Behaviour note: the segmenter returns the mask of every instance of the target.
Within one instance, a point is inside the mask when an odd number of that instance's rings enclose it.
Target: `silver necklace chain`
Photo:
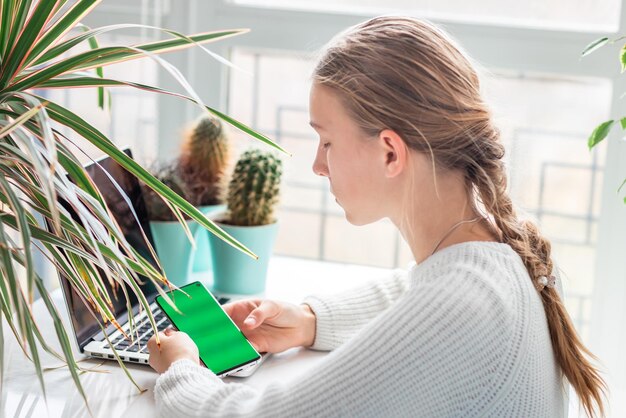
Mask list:
[[[455,229],[464,224],[471,223],[475,222],[483,218],[479,216],[478,217],[468,220],[463,220],[458,222],[452,226],[438,242],[436,246],[434,248],[430,255],[432,256],[434,254],[441,244]]]

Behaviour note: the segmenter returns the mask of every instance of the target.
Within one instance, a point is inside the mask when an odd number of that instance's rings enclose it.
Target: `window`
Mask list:
[[[332,0],[233,0],[237,4],[271,8],[371,15],[398,13],[416,13],[423,17],[440,20],[469,22],[473,23],[583,31],[614,31],[618,27],[621,4],[620,0],[605,0],[601,1],[583,0],[570,1],[566,0],[550,1],[532,0],[519,2],[509,1],[487,0],[470,2],[461,0],[392,0],[383,2],[379,0],[346,0],[339,2]]]
[[[586,146],[586,138],[597,121],[605,118],[609,111],[612,86],[608,80],[510,73],[496,70],[491,74],[483,76],[483,93],[490,104],[507,150],[510,194],[523,215],[534,218],[552,243],[554,256],[564,273],[569,306],[579,328],[584,331],[587,324],[593,283],[597,221],[599,214],[599,196],[605,152],[604,143],[590,153]],[[317,144],[317,136],[308,124],[308,92],[313,62],[305,56],[257,50],[234,49],[232,59],[236,65],[254,72],[254,77],[235,71],[230,74],[230,113],[271,136],[292,153],[293,157],[284,159],[285,169],[279,218],[281,225],[275,251],[280,254],[385,267],[404,267],[413,257],[391,222],[383,221],[363,227],[353,227],[345,221],[342,210],[330,195],[327,181],[314,175],[311,169]],[[242,136],[238,143],[245,147],[251,143]]]
[[[597,239],[597,226],[600,213],[600,195],[607,144],[601,144],[590,153],[585,142],[598,121],[607,119],[613,87],[609,80],[547,76],[527,74],[509,74],[500,72],[491,77],[484,78],[484,93],[492,108],[496,122],[502,131],[502,138],[506,147],[510,195],[524,214],[537,221],[542,231],[551,241],[553,258],[562,271],[567,307],[583,337],[587,337],[592,295]]]

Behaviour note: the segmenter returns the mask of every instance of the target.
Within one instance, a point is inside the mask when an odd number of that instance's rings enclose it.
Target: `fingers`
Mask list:
[[[159,331],[158,333],[159,341],[162,341],[166,339],[176,332],[178,332],[176,330],[170,327],[168,327],[163,331]],[[150,339],[148,340],[147,345],[148,352],[152,352],[157,351],[154,349],[160,349],[160,348],[157,344],[157,337],[156,335],[152,335]]]
[[[148,340],[147,345],[147,349],[149,353],[153,353],[159,351],[159,348],[157,344],[156,335],[152,335],[150,339]],[[160,331],[159,334],[159,339],[161,340],[163,339],[163,335]]]
[[[261,304],[261,300],[257,299],[246,300],[238,301],[223,305],[224,310],[230,317],[240,328],[244,327],[243,322],[248,316],[251,312]]]
[[[260,305],[262,301],[259,299],[248,299],[244,300],[240,300],[232,302],[222,305],[222,307],[229,316],[237,315],[241,312],[248,312]]]
[[[244,326],[249,329],[253,329],[257,327],[263,323],[266,319],[271,318],[277,315],[279,311],[279,308],[277,304],[271,301],[262,301],[260,305],[250,313],[244,321]]]
[[[222,307],[230,316],[230,313],[238,309],[243,305],[247,305],[249,301],[247,300],[236,300],[222,305]]]
[[[186,358],[192,360],[199,365],[199,355],[198,348],[185,332],[180,332],[173,329],[169,329],[164,332],[159,332],[157,335],[153,335],[148,342],[149,360],[150,366],[159,373],[165,372],[171,364],[179,359]],[[156,343],[157,336],[161,342],[160,348]]]
[[[154,335],[148,340],[147,345],[147,349],[149,353],[152,352],[153,352],[153,350],[156,345],[156,336]]]
[[[227,314],[232,317],[233,316],[233,312],[235,308],[237,302],[232,302],[222,305],[222,307]]]

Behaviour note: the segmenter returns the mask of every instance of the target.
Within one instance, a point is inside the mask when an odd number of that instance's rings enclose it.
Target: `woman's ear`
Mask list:
[[[390,129],[385,129],[379,133],[379,141],[384,153],[385,173],[388,178],[392,178],[398,176],[406,168],[408,150],[407,146],[403,139],[394,131]]]

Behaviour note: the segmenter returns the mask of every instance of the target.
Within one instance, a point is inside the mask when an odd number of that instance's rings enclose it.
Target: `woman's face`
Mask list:
[[[331,190],[338,204],[344,209],[347,220],[354,225],[364,225],[378,220],[385,216],[384,177],[382,170],[384,155],[380,150],[376,138],[367,138],[348,114],[336,93],[330,88],[314,83],[310,93],[310,117],[311,125],[320,136],[313,168],[314,173],[328,178]]]

